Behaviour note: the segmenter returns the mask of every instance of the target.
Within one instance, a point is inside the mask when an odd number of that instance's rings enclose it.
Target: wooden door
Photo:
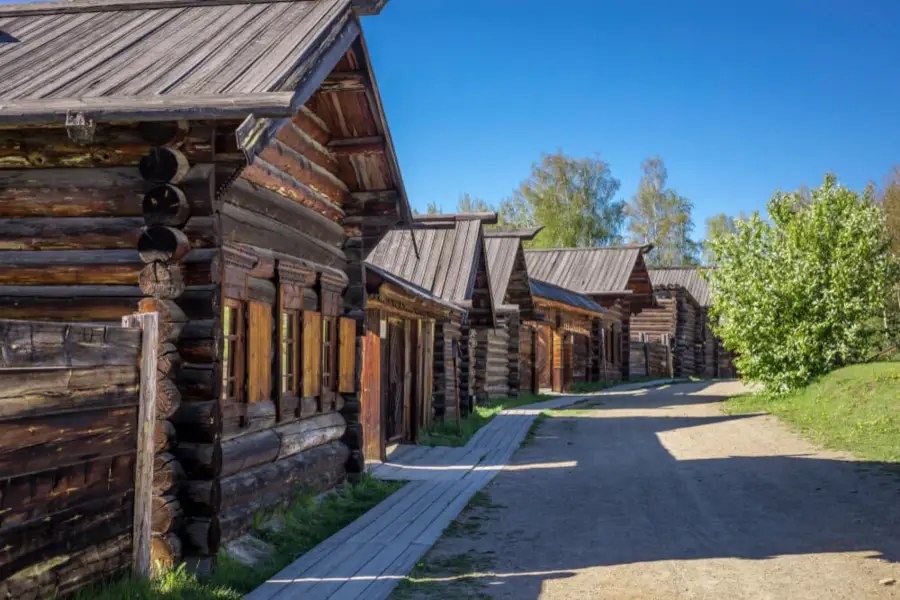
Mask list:
[[[562,333],[562,341],[562,391],[567,392],[571,390],[574,379],[574,335],[570,333]]]
[[[532,391],[532,383],[534,367],[533,358],[534,346],[533,341],[533,329],[521,327],[520,332],[519,359],[519,386],[521,390]]]
[[[543,326],[537,329],[536,341],[537,343],[537,355],[536,366],[538,374],[538,384],[540,388],[544,388],[551,387],[552,383],[551,370],[551,355],[552,349],[550,341],[550,328]]]
[[[564,389],[564,377],[563,373],[564,369],[563,338],[561,333],[555,330],[551,330],[551,354],[552,390],[556,392],[562,392]]]
[[[379,335],[380,319],[376,316],[367,318],[367,327],[362,342],[361,399],[361,415],[363,431],[363,447],[364,459],[371,460],[384,460],[384,441],[382,433],[381,361],[381,341]]]
[[[406,376],[405,329],[402,321],[395,319],[388,319],[387,326],[387,338],[385,342],[386,349],[382,357],[382,389],[384,400],[385,420],[384,418],[385,437],[388,442],[399,442],[404,438],[404,406],[406,383]]]

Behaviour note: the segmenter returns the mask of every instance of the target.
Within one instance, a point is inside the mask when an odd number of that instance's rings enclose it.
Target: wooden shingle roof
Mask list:
[[[649,246],[621,246],[610,247],[537,250],[529,250],[525,252],[530,277],[534,280],[538,280],[585,294],[627,293],[630,278],[641,257],[647,250]]]
[[[476,219],[456,221],[452,226],[405,228],[389,231],[366,258],[366,263],[392,274],[447,301],[458,303],[471,300],[474,287],[478,257],[482,250],[481,222]],[[413,235],[418,249],[418,256],[413,249]]]
[[[504,304],[517,259],[524,260],[522,241],[533,239],[543,227],[536,227],[522,230],[484,230],[485,246],[490,274],[494,306],[499,307]],[[533,301],[528,298],[526,306],[519,308],[530,309],[533,305]],[[524,277],[528,278],[527,268]]]
[[[686,290],[701,307],[709,307],[712,301],[708,283],[702,276],[698,267],[667,267],[649,269],[650,278],[654,289],[665,289],[673,287],[680,287]]]
[[[536,297],[567,305],[579,309],[591,312],[599,316],[608,311],[586,296],[565,288],[544,282],[531,280],[531,292]]]
[[[71,0],[73,1],[0,5],[0,123],[39,123],[64,121],[67,111],[84,111],[99,121],[184,118],[211,118],[290,115],[314,92],[301,86],[320,65],[328,67],[314,83],[316,87],[360,31],[352,0],[294,0],[290,1],[230,0]]]

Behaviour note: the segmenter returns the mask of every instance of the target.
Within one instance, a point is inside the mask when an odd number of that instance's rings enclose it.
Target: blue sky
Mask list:
[[[658,154],[667,164],[670,185],[694,202],[694,220],[700,235],[706,216],[723,211],[733,214],[762,208],[774,190],[819,185],[826,171],[836,172],[843,184],[860,189],[870,179],[881,181],[893,163],[900,161],[900,3],[893,0],[666,1],[660,0],[391,0],[380,16],[364,18],[364,30],[410,200],[421,211],[433,199],[450,212],[463,191],[497,204],[529,174],[531,162],[558,148],[576,156],[600,155],[622,183],[620,196],[626,200],[636,191],[643,158]]]

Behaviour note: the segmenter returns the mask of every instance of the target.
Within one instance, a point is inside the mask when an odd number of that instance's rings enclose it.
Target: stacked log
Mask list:
[[[139,276],[139,288],[146,297],[139,302],[139,312],[156,312],[159,316],[159,338],[157,378],[156,447],[158,452],[155,463],[151,529],[153,534],[151,545],[151,562],[154,568],[169,568],[182,559],[182,546],[177,534],[183,524],[183,510],[177,496],[183,473],[182,465],[169,451],[177,446],[177,426],[172,420],[181,408],[182,396],[176,381],[183,367],[177,345],[188,320],[185,313],[175,301],[186,291],[182,264],[192,245],[184,229],[191,216],[191,206],[183,190],[177,185],[187,176],[190,167],[187,158],[175,148],[157,145],[142,157],[139,164],[139,172],[149,186],[142,203],[144,225],[137,243],[138,254],[145,265]]]
[[[509,373],[509,336],[507,315],[498,315],[497,320],[498,324],[496,328],[481,328],[476,330],[475,338],[476,342],[474,356],[474,372],[473,377],[476,397],[480,400],[507,396],[509,389],[508,383]]]
[[[507,388],[507,394],[511,397],[518,398],[520,389],[520,365],[519,361],[520,345],[520,321],[518,312],[513,312],[508,315],[507,328],[508,337],[507,344],[507,363],[508,367]]]

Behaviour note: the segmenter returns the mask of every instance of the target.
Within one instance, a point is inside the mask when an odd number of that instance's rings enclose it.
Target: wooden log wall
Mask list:
[[[189,122],[185,123],[98,124],[91,142],[85,145],[74,143],[62,127],[33,130],[0,130],[0,265],[18,265],[0,277],[0,314],[23,319],[86,322],[115,322],[138,310],[160,313],[157,383],[157,422],[155,426],[156,474],[151,562],[169,564],[181,558],[181,541],[175,533],[183,524],[177,493],[182,469],[172,453],[177,441],[177,428],[171,418],[178,412],[185,390],[181,334],[196,319],[211,319],[217,312],[216,278],[212,267],[218,244],[213,208],[216,172],[232,172],[241,161],[233,134],[235,123]]]
[[[462,418],[470,413],[473,408],[474,396],[474,350],[477,343],[476,331],[467,320],[460,328],[460,352],[458,385],[460,400],[460,410]]]
[[[573,377],[574,381],[583,382],[588,381],[590,376],[589,364],[590,358],[590,341],[588,336],[580,334],[572,334],[573,362]]]
[[[188,323],[187,315],[175,301],[186,291],[182,275],[184,259],[193,240],[185,230],[192,213],[192,205],[211,200],[208,190],[214,185],[213,168],[198,169],[194,176],[202,176],[206,183],[199,198],[194,198],[196,190],[181,184],[190,171],[189,160],[171,144],[151,148],[141,159],[138,170],[147,183],[148,191],[141,205],[145,225],[136,245],[139,256],[145,265],[139,276],[139,288],[146,297],[139,302],[139,312],[159,314],[159,361],[156,375],[157,427],[167,430],[175,429],[175,439],[165,445],[178,448],[178,429],[170,420],[181,407],[182,395],[177,382],[183,365],[179,345],[182,333]],[[163,472],[178,473],[164,486],[154,486],[152,502],[153,514],[152,522],[151,565],[166,568],[174,566],[182,559],[182,544],[178,534],[184,525],[182,508],[178,497],[181,466],[167,449],[162,449],[154,464],[165,465]]]
[[[433,397],[434,415],[436,419],[455,418],[456,414],[457,397],[461,386],[461,356],[459,352],[461,341],[461,328],[456,322],[436,322],[435,333],[434,358],[434,386]],[[454,357],[454,347],[458,353]]]
[[[507,325],[508,341],[506,350],[508,371],[507,382],[507,394],[509,397],[518,398],[520,393],[520,380],[521,376],[520,355],[521,334],[520,317],[518,311],[510,312],[507,316]]]
[[[519,389],[528,391],[534,393],[538,393],[536,364],[537,354],[537,332],[533,323],[522,323],[519,328],[519,357],[520,373]]]
[[[479,401],[491,398],[499,398],[509,396],[509,320],[507,314],[497,314],[497,328],[477,328],[475,337],[476,343],[474,358],[474,382],[475,394]]]
[[[55,597],[128,569],[131,564],[133,501],[138,422],[140,329],[129,328],[2,320],[0,324],[0,498],[0,598],[32,599]]]

